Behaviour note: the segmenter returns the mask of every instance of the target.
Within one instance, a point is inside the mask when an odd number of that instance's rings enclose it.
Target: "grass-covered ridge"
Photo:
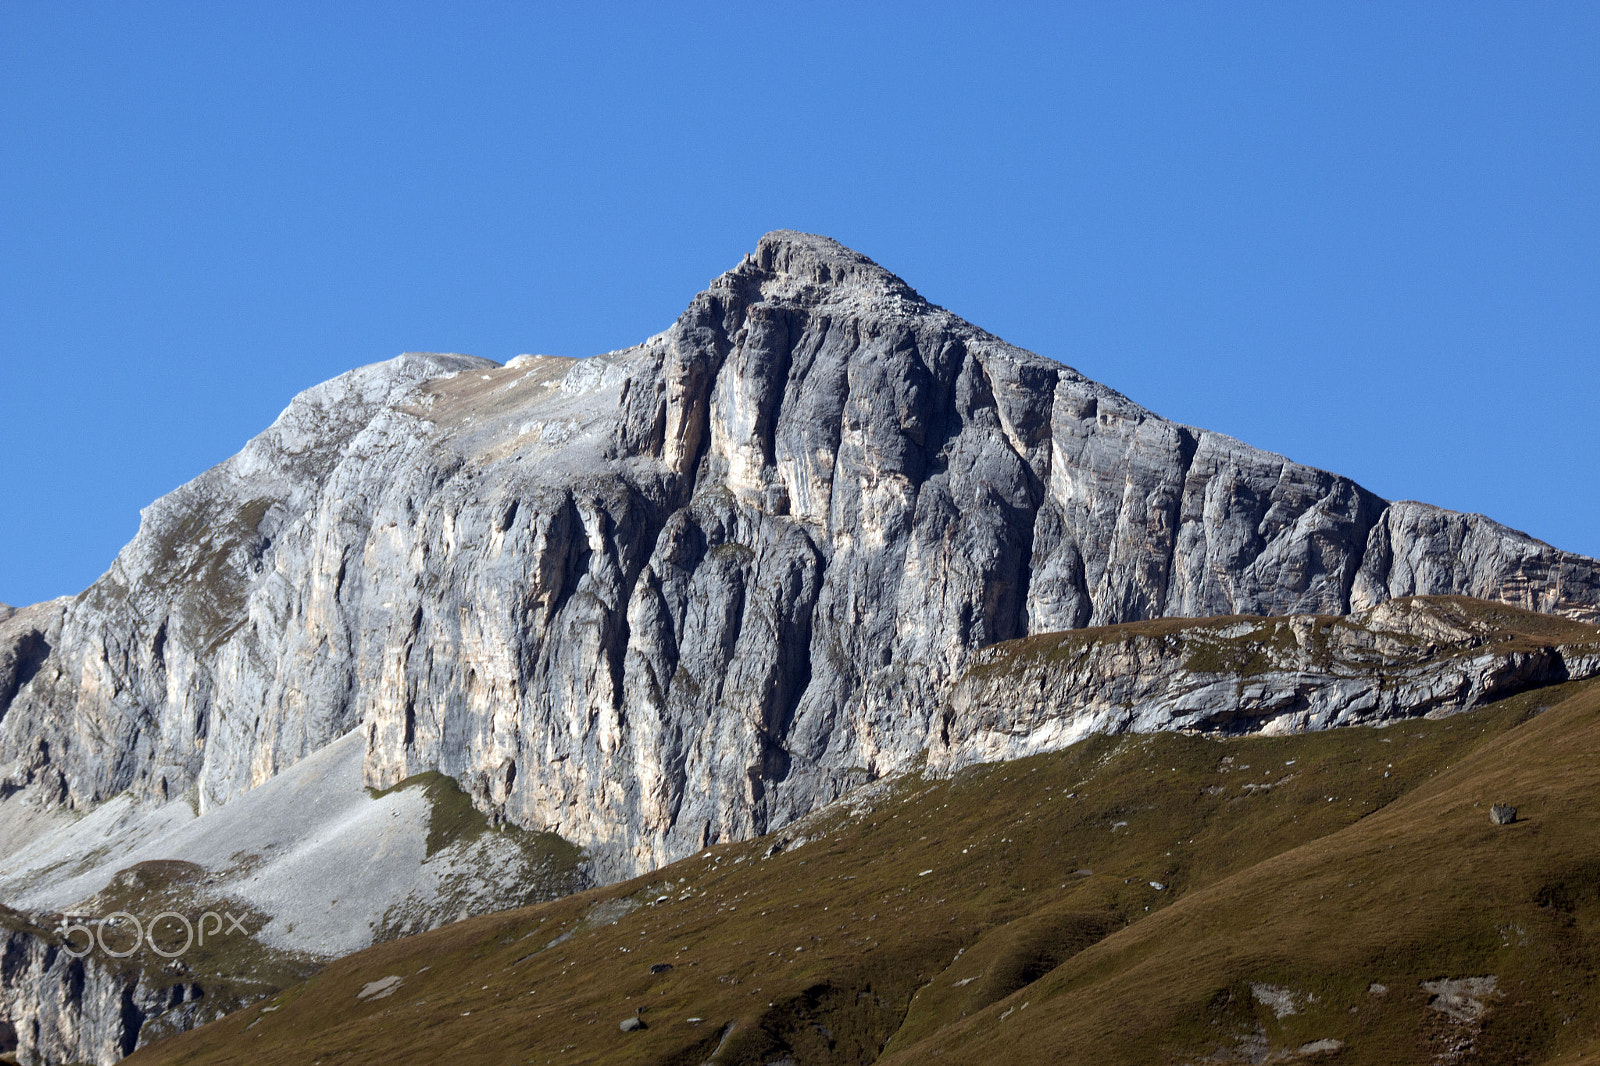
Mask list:
[[[1600,684],[1546,687],[1455,718],[1294,736],[1224,739],[1170,734],[1092,738],[1061,752],[963,771],[950,780],[887,781],[769,839],[718,847],[638,880],[388,943],[332,964],[309,984],[133,1056],[137,1063],[640,1062],[1021,1062],[1137,1063],[1264,1060],[1271,1055],[1336,1062],[1554,1062],[1583,1050],[1600,1035],[1600,864]],[[1487,809],[1498,801],[1520,808],[1517,824],[1491,826]],[[381,998],[362,989],[390,976],[401,981]],[[618,1023],[637,1014],[646,1028],[624,1033]],[[1494,985],[1439,985],[1493,976]]]
[[[1185,671],[1236,675],[1247,678],[1284,664],[1321,669],[1386,670],[1484,653],[1530,652],[1550,647],[1571,646],[1600,652],[1600,627],[1497,603],[1460,596],[1404,597],[1358,615],[1232,616],[1158,619],[1036,635],[998,644],[981,653],[971,673],[980,676],[1005,676],[1020,667],[1038,664],[1072,664],[1093,648],[1142,641],[1166,642],[1181,657]]]
[[[496,832],[512,840],[528,854],[565,874],[575,871],[582,860],[582,849],[555,834],[525,830],[513,825],[493,825],[452,778],[437,771],[426,771],[408,777],[387,789],[368,789],[369,795],[376,799],[398,791],[414,789],[421,790],[431,806],[425,853],[429,858],[451,846],[471,844],[487,832]]]
[[[928,754],[933,772],[1059,750],[1090,733],[1180,731],[1232,735],[1293,733],[1461,712],[1548,684],[1600,676],[1600,627],[1459,597],[1413,597],[1393,601],[1349,617],[1325,616],[1174,618],[1042,635],[996,644],[976,654],[972,668],[952,686]]]

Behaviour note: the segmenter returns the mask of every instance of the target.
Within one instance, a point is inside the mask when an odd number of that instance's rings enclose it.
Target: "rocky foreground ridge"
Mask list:
[[[1000,644],[977,653],[943,711],[940,735],[930,747],[928,770],[943,775],[976,763],[1008,761],[1066,747],[1090,735],[1176,731],[1217,735],[1289,735],[1355,725],[1383,726],[1407,718],[1450,716],[1533,689],[1600,676],[1600,631],[1593,626],[1460,597],[1407,597],[1345,617],[1300,615],[1274,618],[1172,619],[1050,634]]]
[[[1175,616],[1345,614],[1413,594],[1464,594],[1582,620],[1600,620],[1600,566],[1477,516],[1382,500],[1349,480],[1159,417],[1057,362],[1016,348],[926,302],[894,275],[828,239],[779,231],[697,297],[673,327],[633,348],[582,360],[522,356],[504,366],[467,356],[414,354],[354,371],[305,392],[240,453],[147,508],[138,535],[84,594],[18,610],[0,628],[0,805],[85,810],[118,793],[168,801],[195,789],[200,812],[224,804],[352,730],[361,730],[365,784],[381,789],[427,769],[449,774],[494,818],[558,834],[589,849],[601,877],[615,877],[779,826],[942,745],[946,688],[984,647],[1036,634]]]

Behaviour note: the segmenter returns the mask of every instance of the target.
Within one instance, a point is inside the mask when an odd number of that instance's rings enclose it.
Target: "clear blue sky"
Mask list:
[[[527,351],[579,356],[630,344],[669,324],[691,296],[775,227],[827,233],[884,263],[933,300],[1013,342],[1065,361],[1157,411],[1356,478],[1377,493],[1485,513],[1567,549],[1600,556],[1600,4],[1586,3],[1113,3],[1019,6],[912,4],[115,3],[3,0],[0,32],[0,599],[15,605],[83,589],[135,531],[140,507],[238,449],[304,386],[407,349],[463,351],[500,360]]]

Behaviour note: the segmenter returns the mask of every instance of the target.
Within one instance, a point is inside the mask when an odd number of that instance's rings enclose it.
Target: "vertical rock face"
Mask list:
[[[209,1001],[203,988],[190,982],[152,981],[135,966],[116,966],[92,952],[76,958],[55,935],[11,914],[0,914],[0,970],[6,978],[0,986],[0,1014],[19,1021],[0,1023],[0,1038],[25,1063],[78,1063],[109,1066],[158,1036],[182,1031],[219,1017],[239,1004],[234,1001]]]
[[[1360,610],[1397,597],[1419,594],[1457,594],[1502,601],[1529,609],[1592,621],[1599,617],[1593,606],[1600,601],[1600,570],[1592,560],[1553,549],[1481,516],[1447,511],[1421,503],[1406,501],[1390,504],[1369,537],[1366,554],[1351,594],[1351,608]]]
[[[157,797],[197,788],[201,807],[223,803],[355,726],[364,730],[367,784],[380,788],[430,768],[456,777],[483,809],[589,846],[603,873],[623,874],[784,823],[869,777],[908,766],[929,744],[944,691],[975,650],[1026,634],[1176,615],[1342,613],[1412,593],[1467,593],[1581,618],[1600,618],[1600,566],[1479,518],[1381,500],[1350,481],[1157,416],[1061,364],[1013,347],[927,302],[883,268],[825,238],[779,231],[697,297],[672,328],[634,348],[581,361],[522,356],[505,366],[463,356],[410,355],[352,372],[303,394],[246,450],[148,508],[139,534],[89,591],[0,620],[0,788],[18,802],[85,807],[126,788]]]

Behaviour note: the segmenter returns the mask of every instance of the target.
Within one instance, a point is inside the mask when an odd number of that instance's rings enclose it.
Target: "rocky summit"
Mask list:
[[[1352,481],[1157,416],[1056,361],[1014,347],[927,302],[888,270],[824,237],[777,231],[696,298],[671,328],[633,348],[580,360],[526,355],[503,365],[462,355],[411,354],[353,371],[302,394],[243,451],[148,507],[137,536],[84,594],[23,609],[0,624],[0,758],[6,795],[82,811],[122,792],[159,800],[194,790],[200,812],[226,803],[352,730],[361,730],[365,784],[380,789],[429,769],[451,776],[493,817],[560,835],[590,850],[603,877],[635,873],[717,842],[761,834],[919,758],[937,733],[944,690],[980,648],[1032,634],[1174,616],[1341,614],[1411,594],[1463,594],[1587,620],[1600,619],[1600,566],[1480,517],[1378,498]]]
[[[923,765],[934,772],[1056,748],[1088,733],[1172,729],[1288,732],[1464,708],[1516,690],[1592,674],[1600,660],[1572,634],[1487,640],[1455,609],[1387,606],[1414,596],[1467,596],[1585,624],[1600,621],[1600,566],[1481,517],[1379,498],[1352,481],[1156,415],[1057,361],[1019,349],[927,302],[898,277],[828,238],[780,230],[697,297],[672,327],[634,347],[585,359],[407,354],[308,389],[241,452],[146,508],[138,535],[81,595],[0,612],[0,886],[54,914],[107,889],[121,862],[180,862],[188,875],[277,907],[277,949],[311,961],[449,919],[461,899],[492,909],[528,898],[498,886],[502,852],[558,892],[629,876],[788,825],[869,782]],[[356,935],[330,929],[331,898],[257,871],[293,870],[298,839],[216,816],[298,766],[301,780],[330,782],[325,813],[302,820],[321,847],[359,821],[348,854],[385,856]],[[138,1020],[95,1028],[64,1012],[58,1052],[109,1062],[138,1043]],[[1081,656],[1049,633],[1216,615],[1255,618],[1169,633],[1132,632]],[[471,834],[419,845],[413,866],[395,865],[386,818],[437,835],[442,803]],[[20,968],[56,966],[27,916],[13,923]],[[1438,681],[1426,643],[1443,626],[1454,680]],[[1358,676],[1389,648],[1398,689]],[[1268,648],[1254,673],[1232,660],[1242,641]],[[427,774],[428,803],[386,791]],[[539,834],[516,845],[478,836],[484,829]],[[93,837],[111,849],[76,861],[69,851]],[[264,851],[224,853],[235,832]],[[1246,674],[1256,702],[1238,704]]]

